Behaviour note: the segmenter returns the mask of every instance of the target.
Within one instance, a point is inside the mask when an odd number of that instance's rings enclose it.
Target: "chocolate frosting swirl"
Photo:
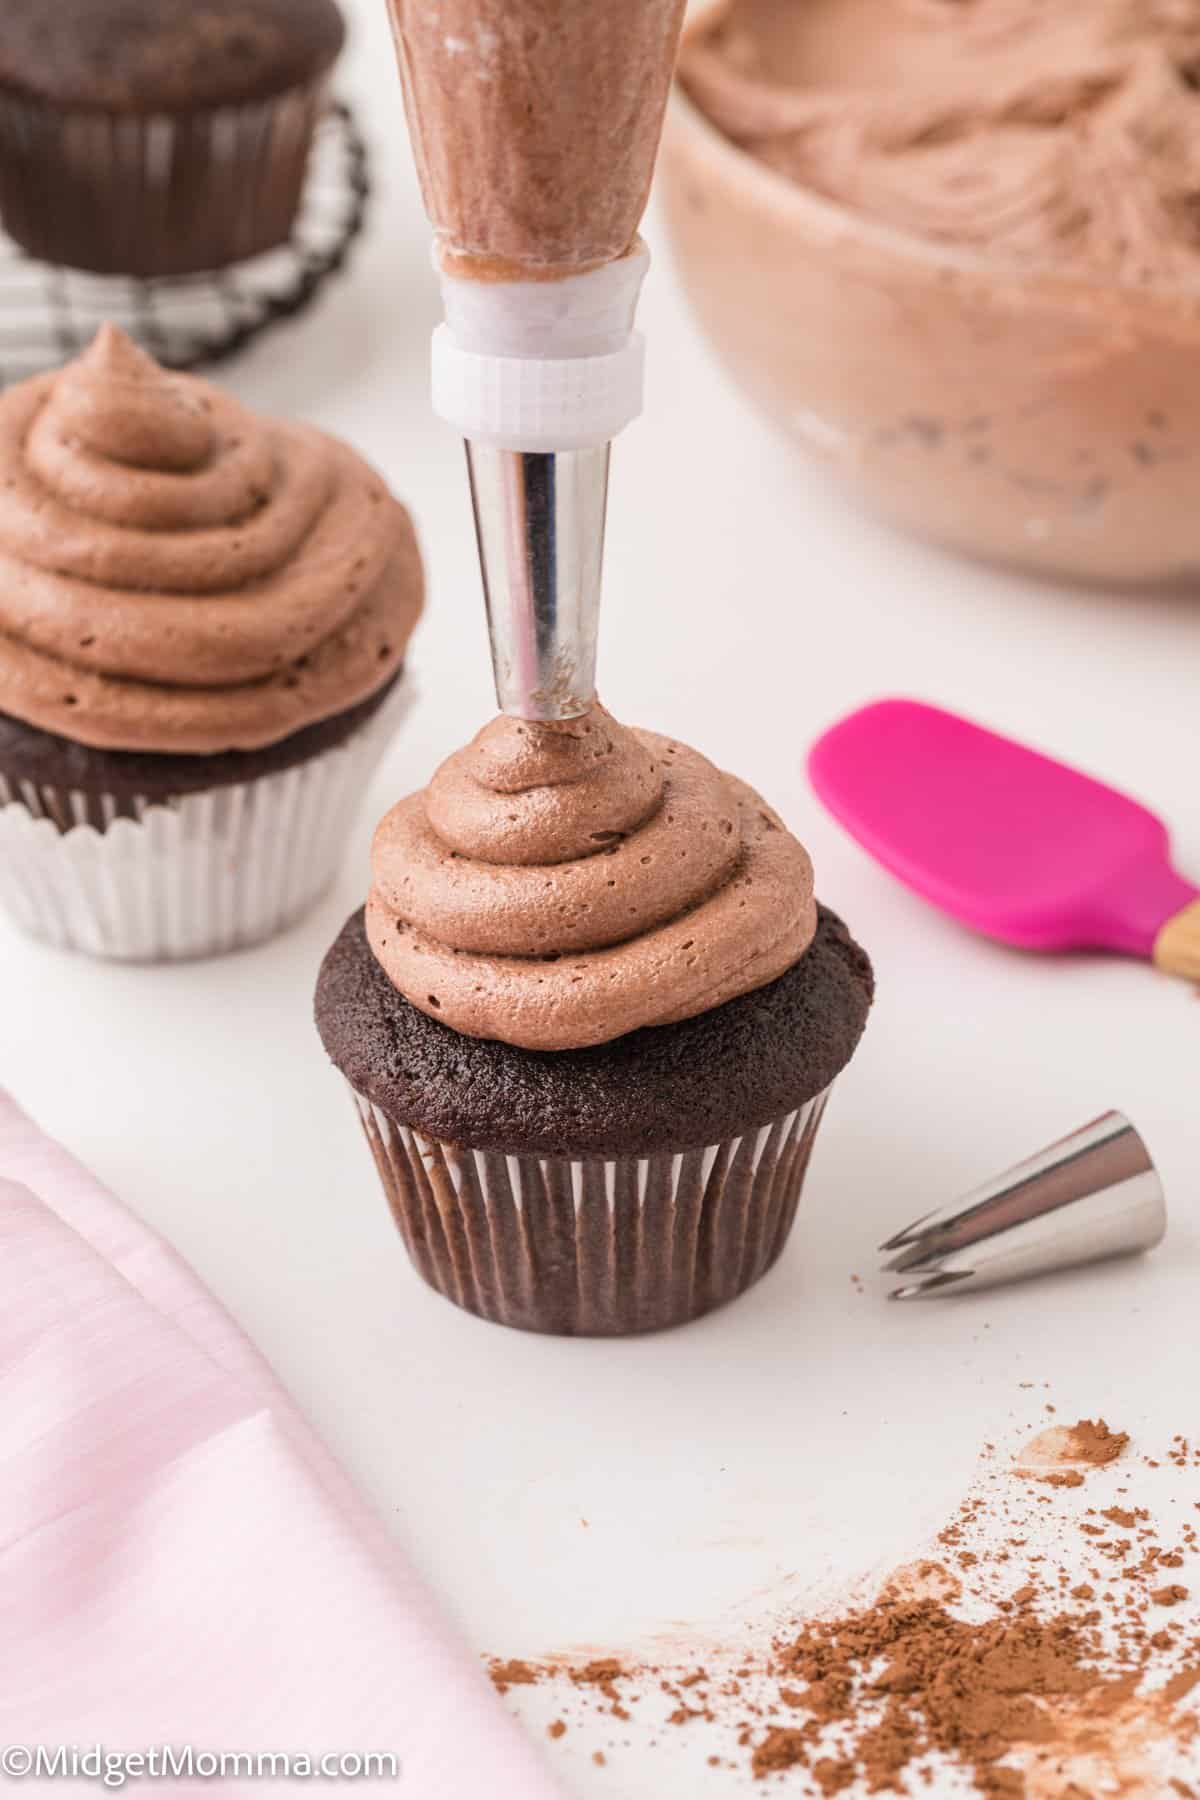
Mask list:
[[[683,1020],[771,981],[797,960],[813,937],[817,918],[809,856],[755,792],[685,746],[649,732],[627,730],[598,705],[582,719],[542,724],[500,716],[439,768],[428,788],[402,801],[386,815],[375,833],[366,923],[373,954],[396,987],[413,1005],[462,1033],[538,1050],[562,1050],[608,1041],[640,1027]]]
[[[0,711],[93,747],[197,754],[262,747],[364,700],[386,683],[398,667],[423,600],[420,558],[409,516],[368,466],[346,446],[311,427],[261,418],[206,382],[162,370],[114,326],[104,326],[84,356],[63,370],[22,383],[0,397]]]

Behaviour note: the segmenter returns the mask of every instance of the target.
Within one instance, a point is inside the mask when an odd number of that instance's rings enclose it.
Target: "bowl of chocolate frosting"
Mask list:
[[[762,410],[898,524],[969,552],[1074,578],[1124,584],[1179,582],[1200,571],[1200,118],[1200,0],[846,0],[716,0],[693,17],[685,35],[663,149],[663,187],[679,268],[701,323],[736,381]]]

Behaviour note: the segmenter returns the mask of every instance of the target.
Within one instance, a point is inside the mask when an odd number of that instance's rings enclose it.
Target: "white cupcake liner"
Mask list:
[[[0,778],[0,905],[31,935],[56,946],[123,961],[174,961],[238,949],[266,940],[298,920],[324,893],[337,872],[361,792],[393,731],[412,701],[412,683],[405,675],[378,710],[345,741],[284,771],[163,801],[133,800],[138,817],[117,817],[113,796],[99,796],[100,813],[109,821],[103,831],[84,821],[62,831],[54,819],[95,816],[97,796]]]
[[[440,1142],[396,1121],[349,1084],[392,1214],[414,1265],[427,1283],[456,1304],[494,1323],[561,1335],[625,1335],[679,1325],[731,1301],[759,1280],[779,1257],[794,1220],[810,1154],[831,1087],[768,1125],[704,1149],[639,1157],[582,1158],[505,1154]]]

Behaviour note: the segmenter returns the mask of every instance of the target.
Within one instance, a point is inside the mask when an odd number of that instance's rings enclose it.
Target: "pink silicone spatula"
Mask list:
[[[823,803],[870,853],[917,893],[966,924],[1005,943],[1038,951],[1098,947],[1145,958],[1175,974],[1200,980],[1200,890],[1171,868],[1167,830],[1158,818],[1130,798],[1044,755],[941,709],[912,700],[890,699],[864,707],[829,729],[809,752],[809,775]]]

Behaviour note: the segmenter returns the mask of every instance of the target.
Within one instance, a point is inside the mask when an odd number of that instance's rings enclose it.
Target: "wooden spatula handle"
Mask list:
[[[1200,981],[1200,897],[1169,918],[1161,928],[1154,942],[1153,959],[1155,965],[1164,970],[1191,980]]]

